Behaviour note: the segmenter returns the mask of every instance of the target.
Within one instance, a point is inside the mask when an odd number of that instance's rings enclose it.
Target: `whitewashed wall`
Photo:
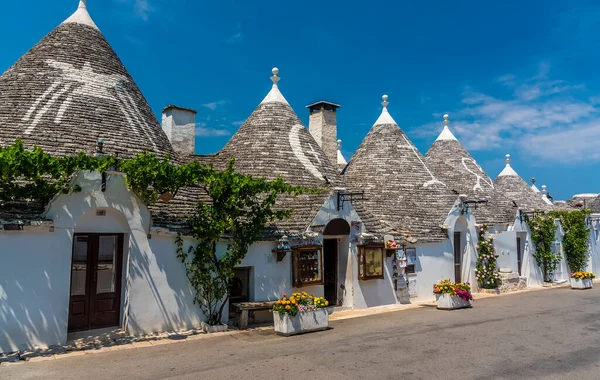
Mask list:
[[[523,250],[522,275],[527,278],[527,286],[533,286],[542,285],[544,282],[542,269],[538,265],[533,255],[535,247],[532,241],[530,228],[525,221],[521,222],[519,217],[516,216],[513,230],[519,232],[525,233],[525,238]]]
[[[47,230],[0,232],[0,301],[0,352],[66,343],[70,292],[70,273],[73,233],[97,233],[108,232],[125,234],[121,315],[121,324],[129,333],[138,334],[186,328],[199,323],[203,316],[197,306],[192,304],[191,292],[182,265],[175,256],[174,235],[148,237],[150,225],[150,213],[136,195],[127,189],[122,176],[109,175],[105,192],[100,191],[101,177],[97,172],[81,172],[74,181],[82,187],[82,192],[59,196],[53,200],[47,210],[46,217],[54,222],[54,233]],[[104,216],[96,216],[97,209],[106,211]]]
[[[491,234],[494,240],[493,244],[495,252],[498,256],[497,261],[497,266],[499,270],[505,271],[509,269],[514,273],[518,273],[518,264],[517,239],[517,231],[506,231],[498,234]]]
[[[594,214],[590,216],[591,222],[589,240],[589,255],[588,266],[587,270],[591,271],[600,277],[600,214]]]
[[[11,352],[21,349],[31,349],[37,346],[44,347],[49,345],[65,343],[67,334],[67,322],[69,303],[70,271],[72,239],[71,231],[63,230],[49,232],[46,227],[45,230],[29,231],[0,231],[0,352]]]

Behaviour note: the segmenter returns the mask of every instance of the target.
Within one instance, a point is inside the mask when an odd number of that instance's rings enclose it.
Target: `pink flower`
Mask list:
[[[282,297],[286,298],[284,297],[287,297],[287,295],[288,294],[284,293],[283,292]]]

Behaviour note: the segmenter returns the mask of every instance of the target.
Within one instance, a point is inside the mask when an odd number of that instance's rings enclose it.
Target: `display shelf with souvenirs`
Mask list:
[[[294,287],[300,287],[314,285],[322,285],[323,281],[322,270],[323,272],[322,259],[322,246],[313,245],[294,248],[292,252],[292,277]]]
[[[384,244],[372,243],[358,246],[358,276],[359,280],[384,279],[384,251],[385,247]]]
[[[385,243],[385,245],[386,257],[390,257],[394,256],[395,253],[398,248],[398,244],[393,240],[387,240]]]
[[[277,255],[277,260],[278,262],[282,261],[288,252],[292,252],[287,236],[283,236],[279,241],[276,249],[272,250],[273,253]]]

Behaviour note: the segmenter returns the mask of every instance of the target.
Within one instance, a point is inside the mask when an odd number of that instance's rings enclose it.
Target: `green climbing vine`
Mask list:
[[[210,172],[210,168],[195,162],[184,165],[175,165],[168,156],[161,159],[150,153],[141,153],[130,159],[119,159],[109,156],[89,156],[81,152],[77,156],[55,157],[36,147],[32,150],[26,150],[22,141],[17,141],[8,147],[0,147],[0,206],[11,203],[29,201],[47,203],[57,194],[81,191],[80,186],[71,184],[73,177],[79,171],[86,170],[104,172],[108,170],[121,171],[125,176],[127,185],[147,204],[155,203],[161,194],[168,193],[174,196],[181,187],[193,185],[203,181]]]
[[[44,152],[39,146],[30,151],[25,149],[22,141],[17,141],[12,145],[4,148],[0,147],[0,205],[20,201],[35,201],[46,203],[57,194],[80,190],[78,186],[71,187],[71,179],[78,170],[105,170],[114,164],[116,159],[108,157],[91,157],[81,153],[77,156],[67,157],[54,157]]]
[[[555,218],[548,214],[537,214],[532,217],[526,215],[526,220],[531,230],[531,235],[535,250],[533,256],[538,266],[542,269],[544,282],[552,282],[552,277],[557,268],[561,258],[559,254],[554,252],[553,248],[553,244],[555,240],[555,230],[556,232]]]
[[[586,270],[588,255],[589,233],[589,229],[586,223],[586,219],[590,212],[589,210],[573,210],[569,211],[556,211],[550,212],[550,215],[560,220],[562,226],[565,233],[563,240],[563,246],[569,268],[571,272],[578,272]]]
[[[493,237],[486,238],[486,232],[488,227],[485,225],[478,229],[478,245],[477,243],[478,256],[476,266],[476,276],[480,287],[486,289],[496,289],[500,284],[500,278],[496,262],[498,255],[495,254],[493,244]]]

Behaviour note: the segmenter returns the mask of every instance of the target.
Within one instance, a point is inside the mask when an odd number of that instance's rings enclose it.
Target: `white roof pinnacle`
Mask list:
[[[341,152],[341,146],[342,140],[337,139],[337,164],[340,165],[347,165],[347,161],[346,160]]]
[[[542,188],[542,199],[543,199],[545,203],[552,205],[553,204],[549,199],[547,196],[547,189],[546,185],[543,185]]]
[[[447,140],[453,140],[458,141],[456,137],[454,135],[450,130],[448,126],[449,124],[449,119],[448,121],[449,115],[447,114],[443,114],[444,120],[444,127],[442,131],[436,140],[436,141]]]
[[[506,165],[505,167],[498,176],[518,176],[518,175],[512,168],[510,164],[510,154],[506,154]]]
[[[383,95],[382,97],[383,101],[382,103],[383,109],[381,114],[377,120],[374,125],[378,125],[389,124],[398,125],[388,112],[387,107],[389,104],[388,99],[388,95]]]
[[[283,96],[280,91],[278,87],[278,83],[280,79],[278,75],[279,69],[275,67],[272,70],[272,74],[271,79],[273,83],[272,89],[270,91],[260,104],[272,102],[279,102],[288,105],[290,104],[287,101]]]
[[[68,18],[62,24],[69,23],[76,23],[86,25],[94,28],[99,30],[89,14],[87,10],[86,1],[88,0],[80,0],[77,10]]]

